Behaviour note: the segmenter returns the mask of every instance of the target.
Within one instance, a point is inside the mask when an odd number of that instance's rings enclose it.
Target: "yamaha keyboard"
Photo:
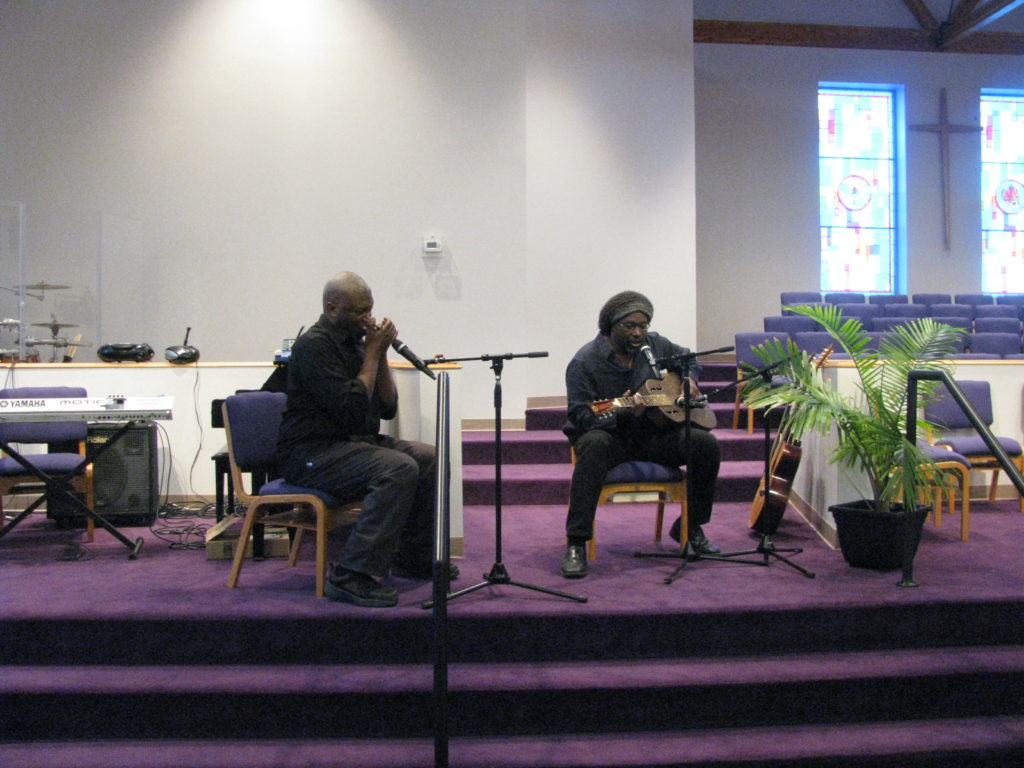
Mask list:
[[[115,422],[172,420],[173,396],[112,397],[29,398],[0,398],[0,422],[37,421],[70,421]]]

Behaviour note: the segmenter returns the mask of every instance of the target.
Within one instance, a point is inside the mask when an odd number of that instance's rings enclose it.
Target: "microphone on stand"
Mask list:
[[[664,378],[664,374],[658,366],[652,350],[649,344],[644,344],[640,349],[654,373],[655,377],[660,380]]]
[[[394,350],[421,371],[427,375],[432,379],[436,379],[436,374],[429,368],[425,362],[421,359],[403,342],[396,338],[391,345]]]

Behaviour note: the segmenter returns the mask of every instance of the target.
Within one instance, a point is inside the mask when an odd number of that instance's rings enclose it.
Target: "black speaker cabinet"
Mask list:
[[[156,518],[159,505],[159,484],[156,425],[151,424],[133,425],[107,449],[100,453],[101,446],[107,445],[122,425],[102,423],[89,425],[86,454],[93,459],[94,510],[115,526],[149,526]],[[48,501],[48,516],[57,520],[58,527],[80,527],[86,521],[79,508],[62,495]]]

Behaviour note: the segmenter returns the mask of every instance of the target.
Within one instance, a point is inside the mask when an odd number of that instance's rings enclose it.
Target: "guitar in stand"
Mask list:
[[[787,507],[793,482],[802,457],[802,448],[799,441],[788,439],[786,431],[786,418],[789,412],[788,407],[784,412],[773,445],[770,433],[770,425],[767,416],[764,421],[766,467],[753,502],[748,524],[760,537],[758,547],[746,554],[762,554],[765,559],[774,558],[788,565],[809,578],[814,578],[815,574],[791,561],[780,553],[800,554],[803,548],[777,549],[772,541]],[[815,370],[819,370],[833,353],[833,347],[829,346],[814,361]]]
[[[32,464],[6,441],[0,441],[0,449],[45,486],[47,490],[0,530],[0,539],[38,508],[53,493],[63,493],[77,507],[81,508],[89,520],[103,528],[129,549],[129,559],[136,560],[143,543],[142,537],[132,542],[103,517],[87,505],[72,491],[67,478],[82,474],[86,468],[110,448],[136,423],[157,420],[168,420],[172,418],[173,398],[168,396],[151,397],[115,397],[97,398],[81,397],[59,398],[0,398],[0,422],[80,421],[99,422],[116,422],[122,425],[90,456],[84,457],[80,463],[63,477],[53,477]]]

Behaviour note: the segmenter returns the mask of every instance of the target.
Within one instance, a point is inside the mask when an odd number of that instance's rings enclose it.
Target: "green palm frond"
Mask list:
[[[870,349],[870,339],[861,322],[854,318],[844,318],[840,309],[830,304],[786,308],[817,321],[833,338],[835,350],[848,354],[857,372],[857,394],[844,396],[822,377],[817,359],[799,350],[792,341],[774,340],[754,349],[764,366],[779,364],[772,372],[784,382],[768,382],[759,377],[744,383],[742,397],[748,408],[785,409],[781,429],[786,439],[798,440],[810,431],[826,435],[834,426],[839,436],[830,461],[866,473],[875,501],[885,508],[892,501],[915,498],[917,490],[941,475],[919,447],[906,441],[908,373],[913,370],[951,368],[950,357],[957,349],[961,331],[924,317],[897,328],[880,343],[877,350]],[[919,382],[919,404],[934,397],[938,382]],[[929,425],[918,419],[918,430],[922,431]]]

